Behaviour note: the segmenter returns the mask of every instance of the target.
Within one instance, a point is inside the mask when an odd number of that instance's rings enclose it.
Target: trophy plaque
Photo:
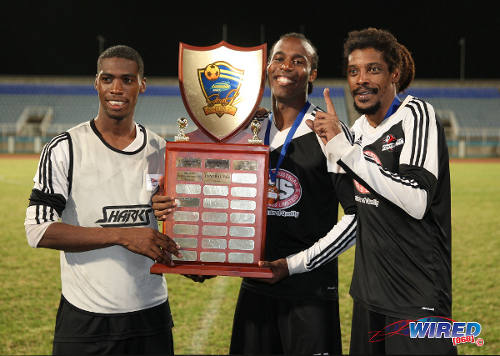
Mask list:
[[[264,278],[272,278],[271,269],[259,267],[258,262],[263,259],[266,228],[269,150],[258,137],[261,122],[252,119],[262,98],[265,77],[266,45],[248,48],[234,46],[222,41],[216,45],[208,47],[197,47],[180,43],[179,56],[179,84],[184,104],[191,118],[198,128],[195,132],[185,135],[187,121],[184,117],[178,120],[179,132],[174,141],[166,143],[164,194],[175,197],[177,206],[163,224],[163,232],[176,241],[181,247],[182,258],[173,257],[174,267],[156,263],[151,268],[151,273],[174,273],[200,275],[219,275]]]

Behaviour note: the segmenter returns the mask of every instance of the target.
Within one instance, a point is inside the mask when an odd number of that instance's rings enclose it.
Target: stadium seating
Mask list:
[[[407,90],[402,96],[409,94],[419,97],[432,103],[445,126],[452,155],[464,156],[457,148],[462,140],[469,146],[483,146],[482,151],[478,151],[472,155],[498,155],[500,136],[500,91],[495,85],[473,87],[464,85],[444,86],[437,83],[423,86],[417,84]],[[28,106],[48,106],[53,108],[52,122],[47,132],[47,136],[53,136],[79,123],[90,119],[97,114],[98,102],[93,84],[62,84],[0,83],[0,138],[15,135],[17,122],[24,109]],[[139,99],[136,109],[136,120],[167,138],[172,138],[177,132],[176,120],[180,117],[189,117],[184,105],[177,85],[148,85],[147,90]],[[340,119],[348,124],[355,115],[344,93],[344,87],[337,84],[329,85],[333,102]],[[324,87],[317,85],[308,100],[326,110],[322,93]],[[266,88],[260,105],[270,109],[270,90]],[[197,128],[190,120],[187,132]],[[0,151],[6,151],[6,146],[0,144]]]

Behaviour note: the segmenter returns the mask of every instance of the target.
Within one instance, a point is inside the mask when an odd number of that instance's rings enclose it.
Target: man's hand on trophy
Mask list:
[[[152,207],[154,211],[154,214],[159,221],[164,221],[167,217],[167,215],[174,211],[177,204],[174,197],[165,196],[160,192],[152,196]]]
[[[270,268],[272,272],[273,276],[272,278],[261,278],[258,280],[270,284],[274,284],[278,282],[287,277],[288,277],[289,273],[288,266],[287,262],[285,258],[281,258],[272,262],[264,261],[259,261],[258,263],[259,267]]]

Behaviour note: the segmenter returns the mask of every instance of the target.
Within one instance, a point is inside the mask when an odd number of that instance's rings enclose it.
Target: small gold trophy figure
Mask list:
[[[185,142],[189,141],[189,136],[188,138],[185,134],[185,129],[188,125],[188,122],[186,118],[182,117],[177,119],[178,129],[178,135],[175,136],[175,142]]]
[[[261,124],[258,119],[254,118],[251,123],[251,129],[253,133],[253,137],[250,139],[248,139],[248,143],[251,144],[263,144],[263,142],[260,138],[259,140],[258,134],[261,128]]]

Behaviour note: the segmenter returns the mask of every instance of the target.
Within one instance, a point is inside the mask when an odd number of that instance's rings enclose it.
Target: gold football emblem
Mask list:
[[[218,66],[214,64],[209,64],[205,69],[204,73],[207,79],[212,81],[218,79],[220,74],[220,70]]]

